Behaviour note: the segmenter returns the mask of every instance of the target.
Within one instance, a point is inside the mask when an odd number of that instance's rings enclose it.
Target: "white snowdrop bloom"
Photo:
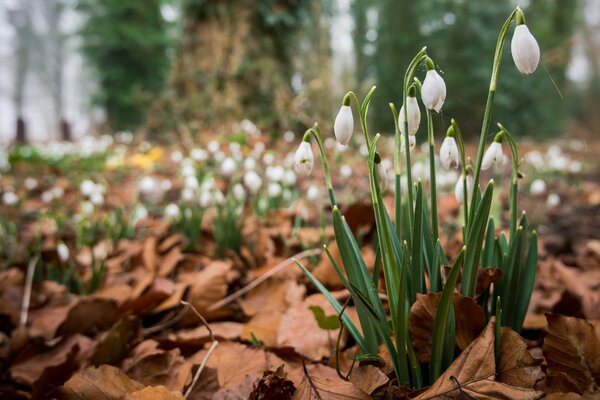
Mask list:
[[[344,146],[348,144],[352,136],[354,128],[354,123],[352,111],[350,105],[342,105],[335,119],[334,124],[334,133],[336,138],[338,142]]]
[[[254,146],[253,151],[255,155],[257,158],[260,157],[265,150],[266,147],[264,143],[262,142],[257,142]]]
[[[266,169],[265,174],[267,178],[271,181],[277,182],[281,182],[284,178],[285,174],[285,170],[282,166],[276,165],[278,166],[270,166]]]
[[[548,165],[552,170],[565,171],[569,168],[570,160],[569,158],[563,155],[560,155],[554,158],[550,158],[548,161]]]
[[[41,195],[40,197],[43,203],[47,204],[53,201],[54,200],[54,196],[52,192],[53,191],[44,191]]]
[[[346,151],[348,148],[348,146],[346,145],[344,145],[338,142],[336,145],[336,152],[342,153]]]
[[[239,201],[243,201],[244,200],[246,196],[246,192],[242,184],[238,183],[236,183],[232,188],[232,192],[235,199]]]
[[[165,208],[164,211],[164,215],[167,219],[171,220],[179,217],[180,213],[180,209],[178,205],[173,203],[169,203]]]
[[[283,183],[288,186],[291,186],[296,184],[297,180],[296,173],[295,175],[294,171],[288,169],[287,171],[286,169],[283,179]]]
[[[220,144],[215,140],[213,140],[208,143],[207,148],[208,151],[213,154],[218,152],[219,150],[220,152]]]
[[[343,164],[340,168],[340,175],[344,178],[349,178],[353,173],[352,167],[351,167],[347,164]]]
[[[392,168],[393,168],[393,163],[389,158],[388,160],[387,158],[382,160],[382,165],[388,170]]]
[[[10,191],[8,192],[3,193],[2,199],[4,204],[8,206],[10,206],[14,205],[19,201],[19,197],[13,192]]]
[[[245,119],[241,121],[240,126],[241,129],[252,136],[260,136],[261,132],[253,122],[247,119]]]
[[[239,143],[235,142],[230,142],[229,144],[229,148],[230,152],[234,153],[237,152],[241,151],[241,146]]]
[[[419,179],[419,178],[424,180],[428,178],[428,175],[429,169],[424,163],[420,161],[416,161],[412,166],[411,172],[412,172],[413,177]]]
[[[535,150],[534,150],[525,154],[524,158],[526,162],[527,162],[532,165],[535,169],[541,171],[545,169],[546,167],[546,162],[543,156],[539,151]]]
[[[322,195],[322,191],[321,191],[320,187],[314,184],[311,184],[307,190],[307,195],[306,193],[307,198],[310,202],[314,202],[320,200]]]
[[[151,143],[150,143],[147,141],[142,141],[138,146],[138,148],[139,152],[144,153],[149,151],[152,147]],[[92,147],[96,145],[94,144],[90,144],[91,148],[94,148]]]
[[[267,191],[268,195],[268,196],[272,198],[280,196],[282,193],[282,188],[280,184],[273,182],[268,185]]]
[[[289,130],[285,132],[283,136],[284,140],[289,143],[293,142],[295,139],[295,133]]]
[[[380,188],[381,192],[383,192],[387,189],[389,182],[387,171],[383,163],[381,163],[377,165],[377,171]]]
[[[409,138],[409,150],[412,154],[413,151],[416,147],[416,137],[413,135],[409,135],[408,140]],[[403,135],[401,135],[401,144],[400,142],[401,150],[400,148],[402,154],[403,153],[405,152],[405,140]]]
[[[195,190],[191,188],[184,188],[181,192],[181,199],[185,202],[189,202],[193,201],[196,195]]]
[[[562,150],[560,146],[556,145],[553,145],[548,148],[547,153],[548,158],[556,158],[561,156],[562,154]]]
[[[94,188],[94,192],[102,194],[105,194],[106,192],[106,187],[105,185],[100,183],[96,183]]]
[[[446,136],[441,146],[440,151],[440,159],[441,163],[446,170],[448,170],[451,168],[457,168],[459,164],[459,152],[457,144],[455,138],[450,136]]]
[[[196,168],[192,165],[186,165],[182,167],[180,171],[181,175],[185,177],[195,176],[196,174]]]
[[[287,202],[291,200],[292,196],[292,194],[291,190],[287,189],[284,189],[282,195],[283,200]]]
[[[208,191],[203,191],[200,193],[199,200],[199,205],[204,208],[212,206],[214,203],[213,195]]]
[[[274,162],[275,158],[274,154],[270,153],[267,153],[263,155],[262,160],[263,164],[269,166],[267,165],[271,165]]]
[[[429,155],[429,146],[428,142],[422,142],[420,146],[420,152],[424,154],[425,155]]]
[[[55,186],[51,189],[50,190],[54,198],[59,199],[63,197],[64,195],[64,190],[62,187],[58,186]]]
[[[94,192],[93,194],[89,196],[90,201],[95,205],[100,206],[104,204],[104,197],[102,193],[98,192]]]
[[[547,199],[547,205],[551,207],[555,207],[559,205],[561,201],[559,194],[553,193],[549,195]]]
[[[330,137],[326,138],[325,137],[324,144],[325,148],[329,150],[330,150],[336,147],[338,143],[336,140]]]
[[[193,160],[201,162],[201,161],[205,161],[208,157],[208,153],[203,149],[199,148],[195,148],[191,150],[190,155]]]
[[[194,190],[198,188],[199,187],[199,183],[197,177],[195,176],[187,176],[184,181],[184,187],[189,189]]]
[[[29,177],[25,179],[24,184],[25,188],[29,191],[36,189],[38,185],[38,182],[35,178]]]
[[[213,177],[211,176],[212,177],[208,177],[203,180],[200,186],[200,190],[203,191],[209,191],[213,189],[214,189],[215,183],[215,181]]]
[[[482,159],[481,170],[485,170],[489,169],[492,165],[501,166],[504,160],[504,155],[502,151],[502,146],[500,142],[495,141],[490,144],[485,153]]]
[[[516,26],[511,43],[511,51],[514,62],[518,70],[523,74],[532,74],[536,69],[540,60],[540,49],[538,43],[525,24],[521,23]]]
[[[82,195],[86,196],[90,196],[96,189],[96,186],[94,182],[88,179],[84,179],[86,180],[82,181],[79,188]]]
[[[423,103],[429,110],[434,110],[439,113],[444,103],[446,96],[446,86],[444,81],[435,69],[431,69],[427,71],[425,79],[422,86],[421,93]]]
[[[56,249],[59,260],[64,263],[68,261],[70,256],[70,252],[68,247],[62,242],[58,243],[58,244]]]
[[[143,205],[139,204],[137,205],[136,205],[132,212],[131,217],[131,221],[132,225],[136,225],[138,221],[147,219],[149,215],[148,210]]]
[[[80,208],[81,214],[85,216],[89,216],[93,214],[95,208],[94,204],[89,201],[85,201],[80,204]]]
[[[369,152],[368,147],[367,145],[363,143],[363,144],[360,145],[359,150],[359,154],[364,157],[367,157]]]
[[[144,176],[138,183],[138,187],[139,191],[143,194],[149,194],[155,192],[158,188],[157,182],[156,181],[153,177],[149,176]]]
[[[408,96],[406,100],[407,113],[408,121],[408,134],[412,136],[416,134],[419,127],[421,115],[418,103],[415,97]],[[399,128],[402,135],[404,135],[405,126],[404,105],[400,108],[399,117]]]
[[[571,161],[568,168],[569,172],[574,173],[580,173],[582,170],[582,163],[579,161]]]
[[[220,190],[215,189],[212,193],[213,199],[214,204],[219,205],[220,205],[224,204],[225,200],[225,196],[223,194]]]
[[[547,189],[547,186],[544,180],[540,179],[535,179],[530,185],[530,193],[533,195],[540,195],[545,193]]]
[[[295,162],[294,167],[297,172],[304,175],[309,175],[311,172],[314,165],[314,157],[311,146],[309,142],[302,141],[299,146],[295,154],[294,159]]]
[[[183,157],[183,155],[181,151],[177,150],[171,153],[170,158],[173,163],[178,163],[182,161]]]
[[[120,131],[115,134],[117,141],[124,144],[130,144],[133,139],[133,135],[132,132],[128,131]]]
[[[230,177],[236,172],[237,168],[237,164],[233,158],[229,157],[227,157],[221,164],[220,170],[221,174],[225,176],[226,177]]]
[[[168,179],[165,178],[160,181],[160,187],[163,192],[165,192],[169,191],[172,187],[172,182]]]
[[[244,184],[248,189],[251,193],[255,193],[262,187],[262,183],[263,183],[261,178],[255,171],[251,170],[251,171],[246,172],[243,179]]]
[[[455,197],[459,204],[462,204],[464,200],[464,179],[462,173],[456,182],[455,191]],[[469,175],[467,178],[467,194],[469,200],[473,193],[473,178]]]
[[[227,156],[226,156],[224,152],[220,151],[216,151],[218,152],[214,153],[213,158],[217,163],[220,163],[224,161]]]

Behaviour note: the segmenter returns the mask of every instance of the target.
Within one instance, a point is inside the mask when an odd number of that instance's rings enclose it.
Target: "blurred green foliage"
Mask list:
[[[82,47],[87,59],[97,76],[99,87],[95,95],[94,102],[99,105],[106,111],[110,128],[114,130],[134,129],[144,121],[144,109],[163,86],[169,65],[167,51],[171,40],[166,23],[161,14],[161,6],[166,0],[125,1],[121,0],[79,0],[78,7],[86,19],[80,33],[83,40]]]

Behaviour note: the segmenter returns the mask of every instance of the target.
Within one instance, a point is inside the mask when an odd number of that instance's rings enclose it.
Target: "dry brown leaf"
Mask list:
[[[389,379],[380,369],[372,365],[365,365],[354,368],[351,373],[349,379],[355,386],[368,394],[372,394],[378,388],[388,383]]]
[[[501,270],[497,268],[484,268],[479,267],[477,275],[477,281],[476,286],[475,297],[479,297],[483,293],[490,287],[492,283],[496,282],[504,274]]]
[[[178,347],[199,347],[211,341],[207,327],[202,325],[192,329],[182,330],[169,334],[166,341],[174,344]],[[235,322],[225,321],[227,322],[215,322],[210,324],[211,329],[214,336],[218,341],[229,340],[234,340],[240,337],[244,328],[244,324]]]
[[[541,369],[542,359],[534,359],[527,349],[527,345],[519,335],[508,327],[503,327],[502,330],[500,348],[500,362],[497,367],[498,381],[514,386],[529,388],[533,388],[536,383],[544,378]]]
[[[222,315],[227,312],[222,309],[216,310],[212,312],[208,312],[207,308],[211,305],[222,299],[226,296],[230,279],[230,273],[232,266],[231,262],[221,261],[213,261],[200,272],[185,275],[181,277],[182,281],[190,284],[190,289],[185,299],[192,304],[198,312],[208,320]],[[191,311],[187,314],[190,315],[189,321],[197,322],[197,318]]]
[[[95,347],[93,352],[90,357],[89,363],[96,366],[103,364],[113,364],[122,360],[137,343],[141,338],[141,333],[142,325],[140,319],[135,316],[130,316],[119,321],[109,330],[101,334]]]
[[[121,305],[117,313],[119,317],[135,314],[139,315],[150,312],[168,298],[175,292],[175,288],[174,284],[171,280],[161,277],[157,277],[148,288],[138,297],[133,297]]]
[[[133,351],[131,357],[123,361],[123,370],[132,378],[146,385],[151,386],[163,385],[172,390],[183,391],[184,387],[191,383],[192,377],[192,368],[193,364],[182,357],[178,348],[170,350],[163,350],[158,348],[158,342],[151,340],[146,340],[138,345]]]
[[[175,246],[184,242],[184,236],[178,233],[176,233],[169,236],[162,240],[160,244],[158,245],[157,249],[159,253],[165,253],[172,249]]]
[[[53,396],[59,400],[103,399],[104,400],[119,400],[127,394],[143,389],[143,385],[131,379],[122,371],[115,367],[107,365],[102,365],[97,368],[88,368],[79,372],[72,377],[62,386],[58,388],[53,392]]]
[[[305,375],[292,399],[295,400],[318,400],[319,398],[323,400],[372,400],[372,397],[365,392],[361,390],[352,383],[341,379],[337,375],[325,374],[319,373],[320,369],[309,371],[310,381]]]
[[[596,335],[593,325],[585,320],[576,318],[552,314],[547,314],[548,326],[543,346],[544,355],[548,364],[549,375],[556,379],[558,373],[564,373],[571,383],[575,384],[578,393],[582,394],[586,392],[593,393],[600,391],[600,340]]]
[[[156,250],[157,244],[157,238],[154,236],[150,236],[144,241],[143,248],[142,257],[143,263],[145,267],[148,271],[152,273],[156,272],[157,266],[157,248]]]
[[[218,381],[218,377],[217,370],[212,368],[205,367],[202,371],[198,380],[197,381],[188,397],[188,400],[215,400],[215,395],[220,389]]]
[[[283,313],[280,311],[268,311],[261,312],[253,316],[248,322],[244,324],[244,327],[240,337],[245,340],[250,341],[252,340],[252,335],[269,347],[276,347],[279,329]]]
[[[299,353],[313,360],[318,360],[332,355],[332,346],[337,337],[337,331],[329,331],[320,329],[313,313],[309,310],[309,306],[318,306],[322,308],[326,315],[337,315],[336,311],[332,307],[327,299],[322,294],[315,294],[308,297],[302,302],[291,306],[284,314],[281,319],[277,340],[278,346],[288,346],[292,347]],[[346,341],[342,338],[341,347]]]
[[[494,330],[495,318],[492,318],[480,336],[469,345],[449,367],[434,383],[431,387],[417,397],[418,400],[432,399],[446,397],[454,398],[460,395],[464,396],[468,395],[475,399],[540,399],[544,393],[531,389],[516,387],[496,381],[496,372],[494,356]]]
[[[181,392],[169,391],[166,387],[162,386],[155,386],[153,387],[147,387],[141,390],[135,391],[123,397],[123,400],[186,400]]]
[[[306,290],[305,286],[298,284],[295,280],[285,279],[271,278],[250,291],[245,297],[239,301],[242,309],[246,315],[252,317],[260,312],[273,311],[278,311],[283,312],[291,305],[300,302],[304,297]]]
[[[543,400],[578,400],[582,398],[581,395],[575,393],[569,392],[571,393],[555,393],[549,394],[543,398],[545,399]]]
[[[411,308],[409,319],[409,331],[418,357],[421,362],[429,362],[431,357],[432,337],[435,316],[441,296],[441,292],[437,293],[417,294],[417,299]],[[485,314],[483,310],[471,297],[466,297],[454,292],[452,299],[456,324],[456,344],[462,350],[468,346],[480,333],[485,325]]]
[[[178,264],[182,259],[182,251],[180,247],[173,247],[169,252],[162,257],[159,266],[158,275],[163,277],[170,275],[174,271]]]

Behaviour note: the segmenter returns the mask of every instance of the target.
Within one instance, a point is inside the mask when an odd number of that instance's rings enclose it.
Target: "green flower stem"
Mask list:
[[[319,125],[315,123],[314,127],[307,130],[307,133],[311,133],[315,139],[317,143],[319,150],[321,158],[327,186],[330,201],[332,208],[337,205],[337,202],[334,194],[330,170],[328,165],[327,158],[324,147],[321,133]]]
[[[354,100],[355,103],[359,114],[359,118],[363,135],[364,133],[365,142],[368,148],[370,147],[370,143],[368,135],[368,132],[366,124],[366,118],[363,118],[362,111],[361,103],[359,101],[357,96],[353,91],[349,91],[346,95],[347,96],[351,96]]]
[[[394,153],[395,186],[394,210],[396,234],[399,240],[402,240],[402,211],[401,188],[401,166],[400,139],[400,134],[397,109],[393,103],[388,103],[393,116],[395,131],[395,140],[396,150]]]
[[[477,154],[477,159],[474,171],[474,185],[479,191],[479,181],[481,166],[487,134],[489,129],[494,99],[500,67],[502,59],[502,52],[508,31],[517,11],[521,11],[519,7],[516,7],[509,16],[505,22],[499,34],[495,51],[493,66],[489,89],[481,130],[479,144]]]
[[[409,86],[412,84],[412,80],[416,69],[421,62],[426,58],[426,47],[423,47],[412,60],[405,74],[403,85],[403,99],[404,121],[404,135],[406,158],[407,189],[408,191],[409,205],[408,220],[409,226],[413,226],[414,213],[413,190],[411,166],[410,147],[408,137],[408,120],[406,100],[408,93]],[[396,151],[400,151],[400,143],[397,143],[396,147]]]
[[[510,133],[500,124],[497,124],[502,131],[504,136],[507,140],[511,151],[512,165],[512,170],[510,192],[510,238],[513,238],[517,228],[518,212],[518,186],[519,164],[518,152],[516,142]]]
[[[453,118],[451,122],[458,148],[459,148],[459,154],[461,159],[461,163],[463,183],[463,204],[464,220],[465,233],[469,223],[469,212],[468,195],[467,182],[468,172],[466,160],[466,155],[463,138],[457,123]],[[467,239],[466,236],[464,239],[465,243]]]

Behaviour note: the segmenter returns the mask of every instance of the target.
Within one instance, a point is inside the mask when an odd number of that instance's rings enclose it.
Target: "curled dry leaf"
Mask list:
[[[429,362],[431,357],[432,339],[432,335],[435,317],[441,296],[441,292],[437,293],[417,294],[417,299],[411,308],[409,319],[409,331],[418,357],[421,362]],[[480,333],[485,326],[485,314],[483,310],[471,297],[466,297],[454,292],[452,299],[456,324],[456,344],[462,350],[466,348]]]
[[[115,367],[107,365],[102,365],[97,368],[90,367],[79,372],[72,377],[62,386],[58,388],[52,393],[54,398],[61,400],[101,399],[106,400],[120,400],[126,394],[141,390],[145,387],[142,384],[131,379],[122,371]]]
[[[333,375],[329,372],[321,373],[321,371],[328,371],[328,369],[309,369],[309,373],[308,377],[305,375],[299,385],[292,399],[295,400],[315,400],[319,399],[328,400],[372,400],[372,397],[356,386],[351,382],[340,379],[337,375]]]
[[[496,282],[503,274],[502,270],[495,268],[484,268],[486,269],[480,267],[478,270],[475,295],[476,299],[490,287],[492,283]]]
[[[592,324],[582,319],[552,314],[547,314],[548,325],[543,347],[544,355],[548,364],[549,382],[555,387],[575,387],[578,394],[591,393],[597,393],[600,389],[600,339],[597,335]],[[556,391],[551,386],[548,391]]]
[[[514,386],[529,388],[533,388],[544,376],[541,370],[542,359],[536,359],[528,352],[526,344],[521,337],[514,331],[507,327],[502,328],[500,347],[500,361],[497,367],[498,381]]]
[[[304,297],[306,290],[305,286],[298,284],[295,280],[287,279],[270,278],[270,279],[262,283],[248,293],[245,298],[240,300],[240,304],[245,314],[251,317],[261,312],[270,311],[277,311],[284,312],[289,306],[300,302]]]
[[[180,392],[170,391],[164,386],[155,386],[153,387],[147,387],[143,389],[133,392],[124,396],[122,400],[185,400],[184,396]]]
[[[182,276],[182,281],[190,284],[190,289],[186,297],[186,301],[190,302],[201,315],[208,320],[226,314],[226,310],[220,309],[210,312],[207,310],[209,306],[224,298],[226,296],[230,279],[230,274],[232,266],[231,262],[221,261],[214,261],[205,267],[202,271]],[[188,321],[197,322],[197,318],[191,311],[187,314],[191,316]]]
[[[109,330],[101,334],[98,339],[98,342],[94,349],[89,361],[92,365],[111,364],[119,362],[128,354],[131,349],[141,338],[141,333],[142,325],[140,319],[135,316],[130,316],[119,321]]]
[[[480,336],[472,342],[434,383],[431,387],[417,397],[417,400],[444,398],[455,398],[460,395],[467,398],[480,399],[540,399],[544,393],[532,389],[513,386],[496,380],[496,369],[494,357],[494,332],[495,318],[492,318]]]
[[[350,375],[349,379],[355,386],[368,394],[372,394],[378,388],[388,383],[389,379],[380,369],[372,365],[363,365],[353,369]]]

